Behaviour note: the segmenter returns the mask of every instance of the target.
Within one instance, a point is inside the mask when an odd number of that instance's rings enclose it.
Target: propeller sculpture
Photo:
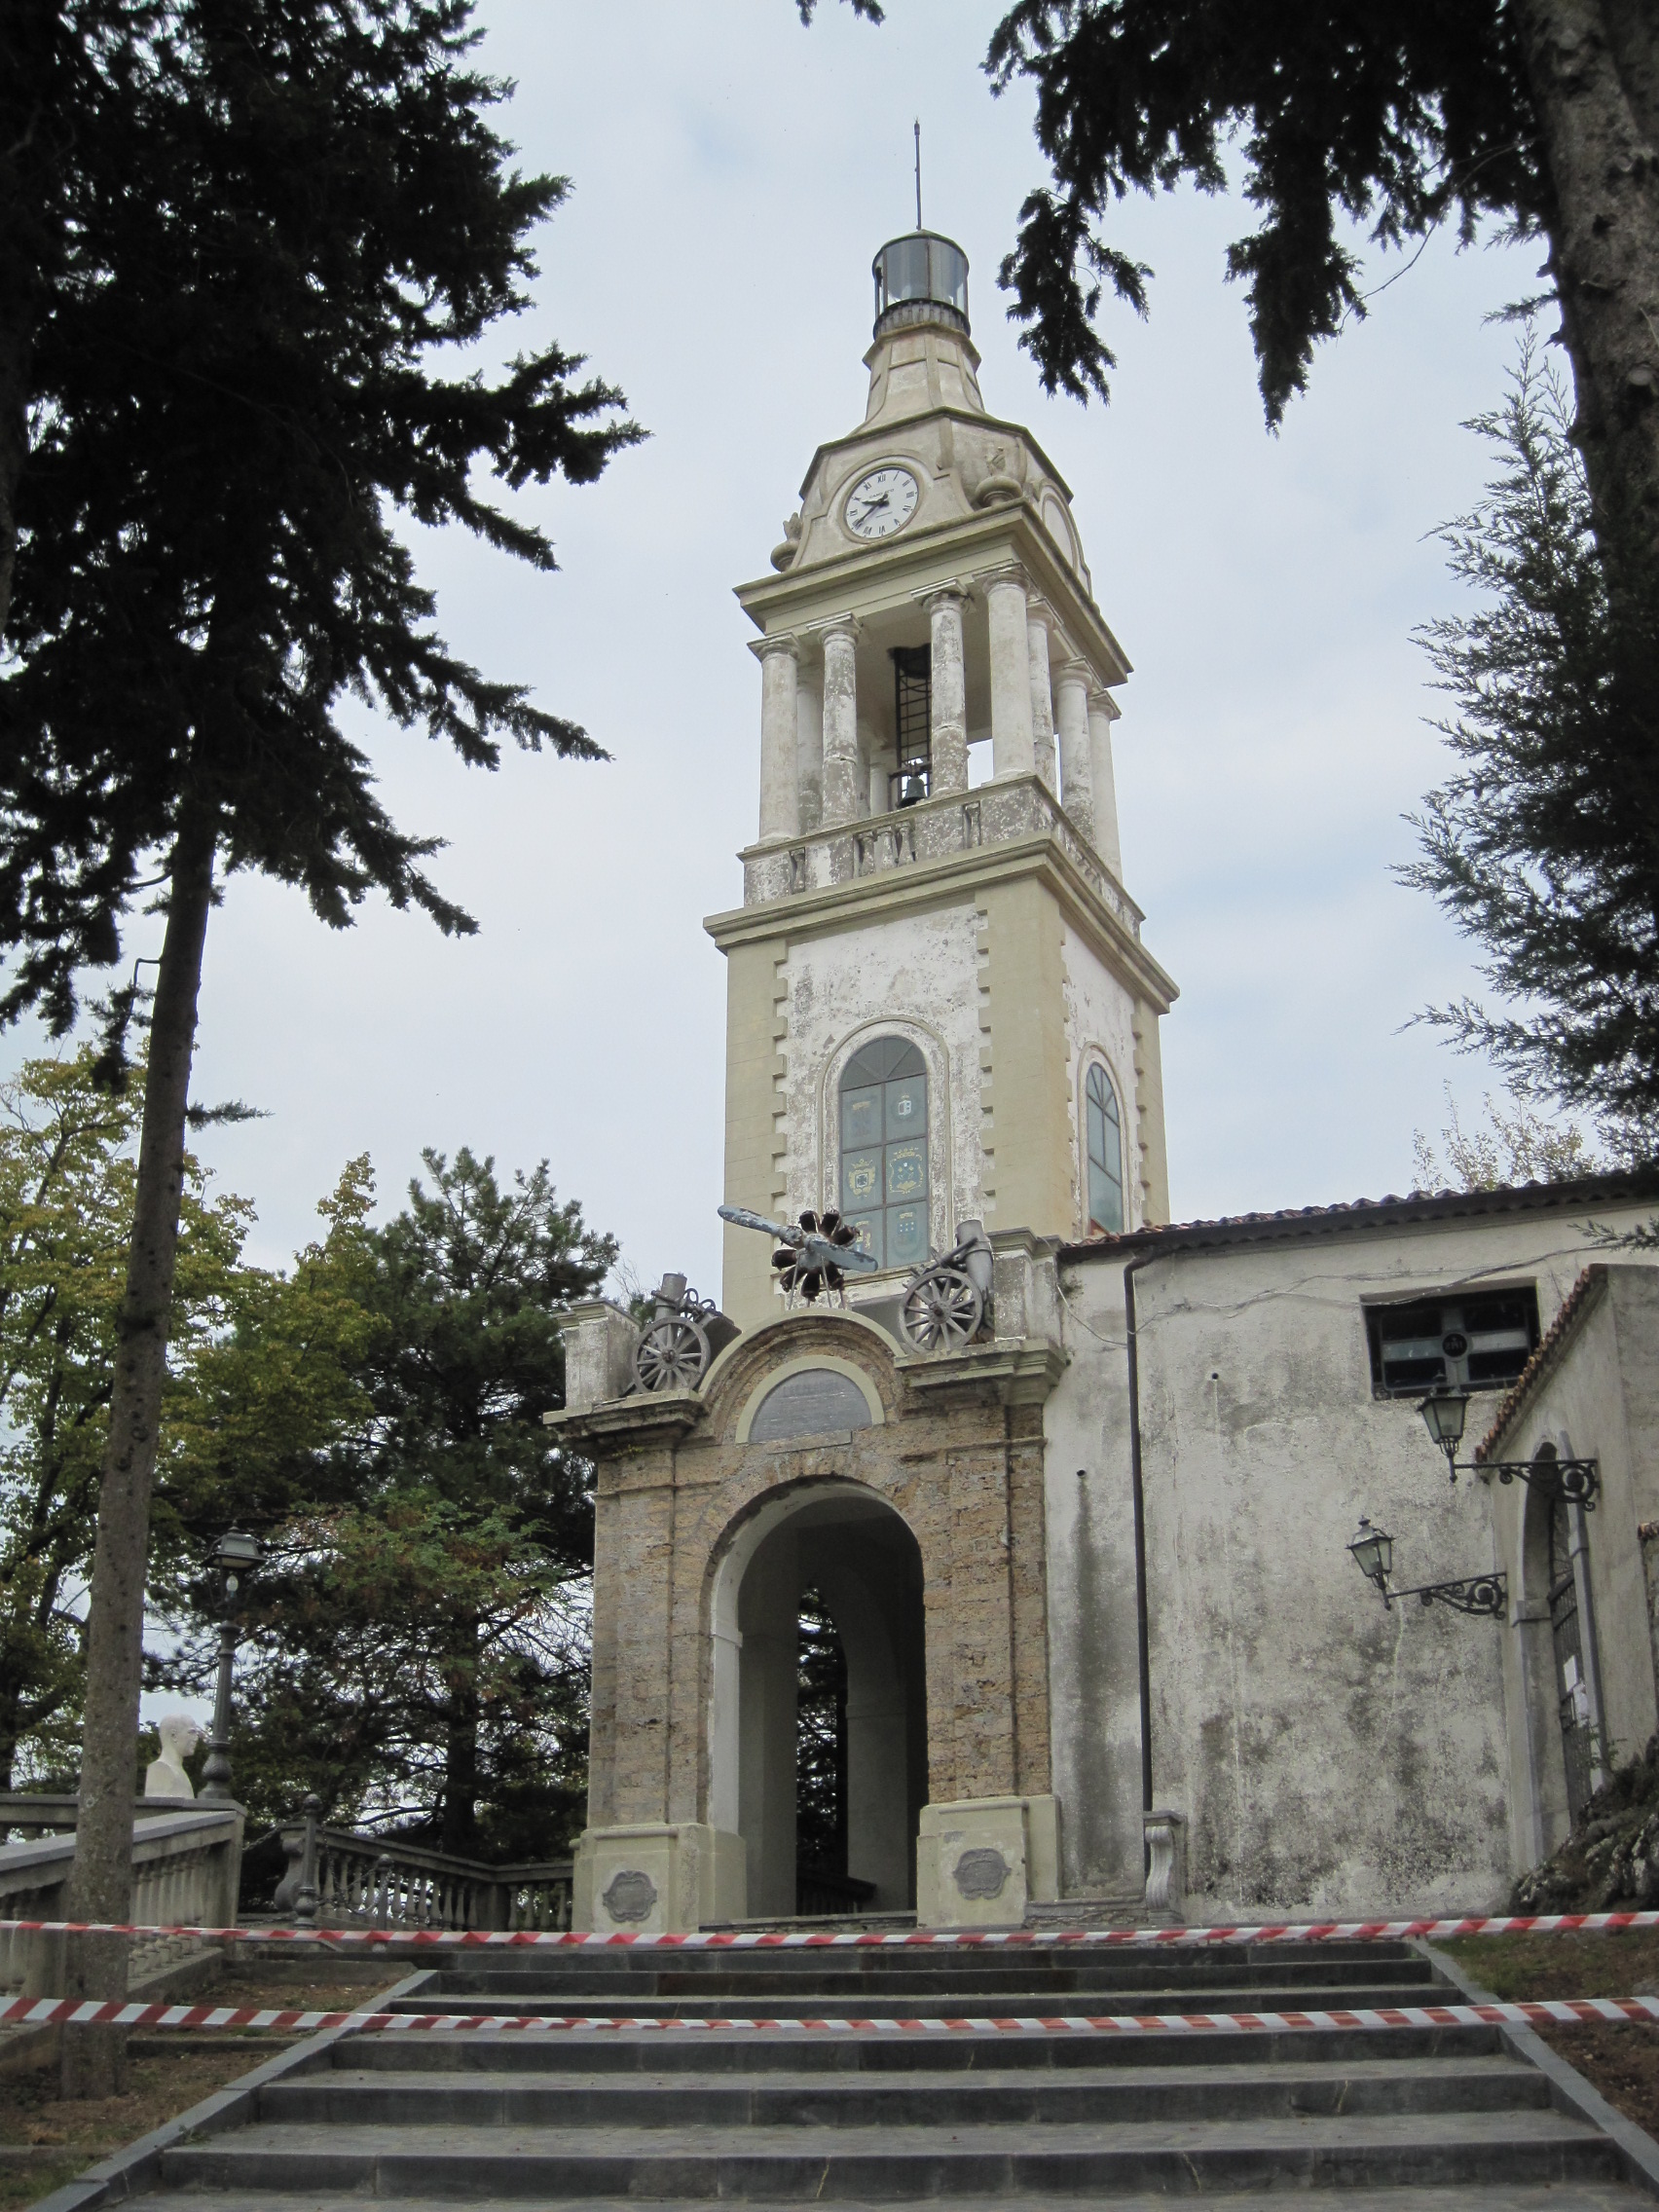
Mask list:
[[[717,1209],[723,1220],[776,1237],[780,1243],[771,1260],[792,1306],[797,1295],[810,1305],[826,1290],[836,1295],[843,1291],[846,1272],[876,1272],[877,1260],[858,1243],[858,1232],[832,1208],[821,1216],[810,1209],[799,1214],[797,1226],[778,1223],[746,1209],[721,1205]]]

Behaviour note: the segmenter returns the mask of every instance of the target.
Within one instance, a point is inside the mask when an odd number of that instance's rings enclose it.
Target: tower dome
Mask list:
[[[968,311],[968,258],[958,244],[940,235],[918,230],[886,242],[871,263],[875,291],[874,337],[912,322],[942,321],[968,335],[970,330]]]

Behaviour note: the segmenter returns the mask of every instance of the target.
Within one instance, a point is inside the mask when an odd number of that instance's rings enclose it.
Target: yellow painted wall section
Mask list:
[[[1134,1011],[1136,1111],[1139,1140],[1143,1220],[1146,1225],[1162,1225],[1170,1219],[1161,1051],[1161,1020],[1157,1010],[1147,1001],[1139,1000]]]
[[[724,1202],[777,1218],[775,1147],[783,1142],[774,1114],[779,1103],[774,1080],[780,1071],[782,1009],[776,1001],[778,963],[787,951],[784,939],[735,944],[727,953],[727,1024]],[[774,1316],[770,1241],[757,1233],[727,1224],[723,1226],[722,1309],[747,1330]]]
[[[1022,1228],[1040,1235],[1073,1235],[1073,1179],[1061,914],[1051,895],[1034,878],[988,886],[981,897],[981,940],[988,951],[989,1067],[980,1101],[991,1108],[986,1185],[993,1203],[986,1227],[1001,1232]]]

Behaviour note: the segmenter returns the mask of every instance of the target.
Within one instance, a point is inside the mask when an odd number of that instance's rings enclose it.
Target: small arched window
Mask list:
[[[928,1258],[928,1088],[925,1064],[919,1050],[904,1039],[887,1036],[863,1047],[848,1063],[840,1079],[840,1210],[883,1269],[924,1264]]]
[[[1098,1061],[1089,1066],[1086,1084],[1089,1234],[1120,1234],[1124,1227],[1122,1152],[1122,1123],[1116,1092],[1107,1071]]]

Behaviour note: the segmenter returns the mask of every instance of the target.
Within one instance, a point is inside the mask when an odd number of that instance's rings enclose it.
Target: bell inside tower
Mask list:
[[[931,795],[931,648],[925,645],[892,647],[891,651],[895,677],[895,724],[897,767],[889,779],[889,807],[894,809],[913,806]]]

